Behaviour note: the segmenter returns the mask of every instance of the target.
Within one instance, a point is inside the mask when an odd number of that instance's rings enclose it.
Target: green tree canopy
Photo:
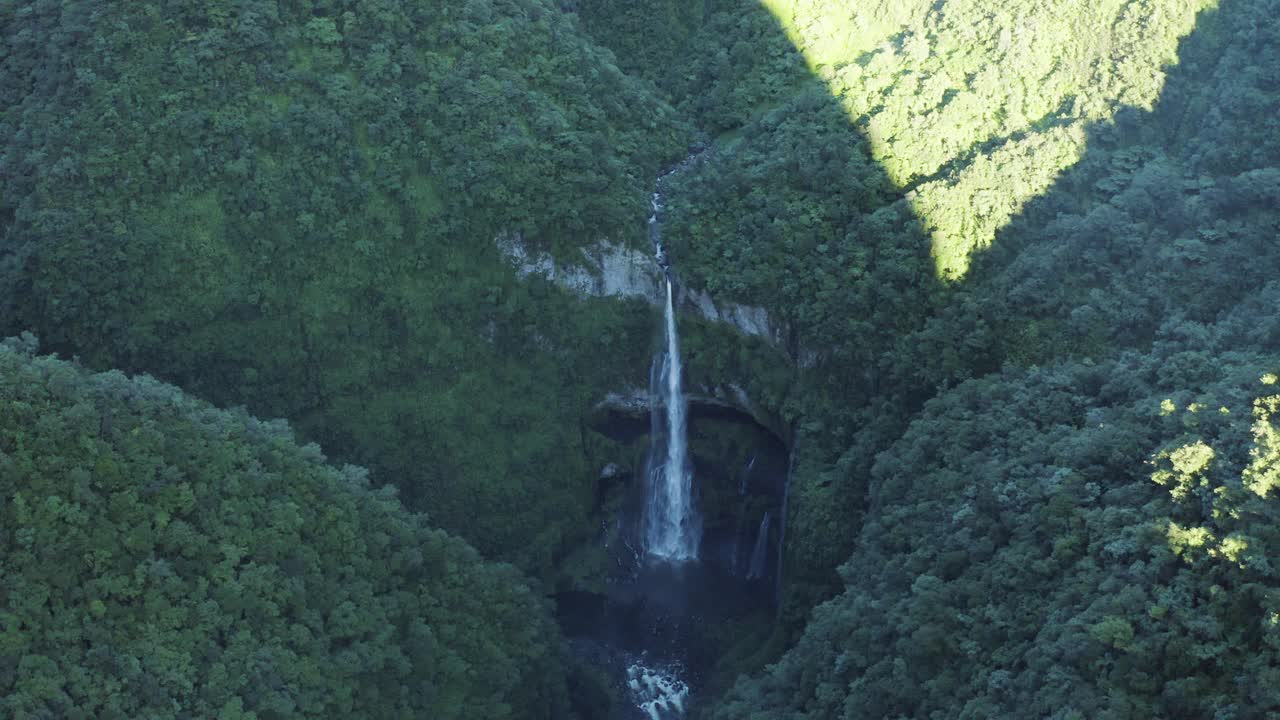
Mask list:
[[[562,718],[569,713],[556,631],[543,602],[512,567],[484,562],[472,548],[404,510],[391,486],[375,487],[362,467],[328,465],[317,445],[300,446],[283,421],[262,422],[241,411],[222,411],[144,375],[131,379],[117,371],[96,374],[50,356],[37,356],[32,338],[0,343],[0,715],[16,718],[217,718],[233,720],[305,717]]]

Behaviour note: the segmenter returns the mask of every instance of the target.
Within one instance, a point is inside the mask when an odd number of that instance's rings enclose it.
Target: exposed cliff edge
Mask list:
[[[495,241],[502,255],[512,262],[519,276],[541,275],[549,281],[582,297],[613,297],[641,299],[657,308],[664,300],[661,281],[662,271],[649,251],[629,247],[606,239],[580,250],[581,263],[560,263],[548,252],[528,247],[520,233],[500,235]],[[682,288],[678,300],[679,310],[691,312],[712,322],[729,325],[745,336],[758,337],[777,348],[785,348],[786,331],[784,324],[773,317],[766,308],[717,301],[706,291]]]
[[[500,252],[513,263],[519,277],[540,275],[549,281],[582,297],[607,297],[638,298],[656,306],[661,302],[660,279],[661,273],[650,254],[607,240],[601,240],[589,247],[581,249],[581,264],[558,263],[549,252],[529,248],[519,233],[499,235],[495,241]]]
[[[686,394],[691,414],[722,413],[726,412],[748,418],[789,447],[793,439],[790,427],[779,417],[763,408],[749,396],[742,387],[734,383],[725,383],[713,387],[701,386]],[[630,424],[643,428],[648,425],[653,399],[647,388],[637,387],[628,390],[611,392],[595,404],[592,410],[591,425],[608,434],[617,431],[618,423]]]

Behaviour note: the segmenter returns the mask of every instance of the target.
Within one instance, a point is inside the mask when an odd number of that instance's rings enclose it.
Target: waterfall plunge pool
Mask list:
[[[557,594],[557,616],[582,666],[604,671],[612,687],[611,718],[618,720],[674,720],[684,717],[700,688],[713,683],[721,657],[758,648],[771,627],[780,581],[781,544],[785,531],[789,454],[782,440],[747,415],[722,407],[712,414],[691,404],[685,390],[677,317],[677,279],[662,242],[662,219],[666,206],[664,180],[700,159],[697,152],[656,180],[647,226],[656,264],[664,271],[663,349],[656,354],[650,375],[647,431],[613,434],[607,426],[596,430],[638,450],[637,441],[644,441],[644,457],[639,463],[618,458],[634,470],[601,472],[601,479],[612,481],[599,494],[606,515],[599,540],[606,567],[603,589],[572,589]]]
[[[770,633],[776,609],[779,548],[783,499],[789,463],[789,450],[783,440],[748,414],[720,404],[690,399],[687,417],[688,457],[692,469],[694,498],[702,526],[697,560],[669,563],[644,552],[644,518],[648,489],[644,458],[650,453],[652,428],[649,413],[602,414],[592,429],[630,448],[633,458],[619,458],[619,465],[630,469],[604,482],[601,504],[609,510],[595,542],[610,568],[603,586],[557,593],[557,617],[579,660],[607,673],[614,698],[614,711],[600,720],[653,720],[653,715],[640,707],[654,698],[631,688],[631,667],[683,683],[683,710],[696,706],[705,689],[716,684],[719,662],[729,653],[753,652]],[[647,706],[663,720],[686,717],[679,707],[659,703]]]

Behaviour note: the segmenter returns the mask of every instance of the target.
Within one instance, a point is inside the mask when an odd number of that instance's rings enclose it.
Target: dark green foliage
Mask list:
[[[14,718],[274,718],[297,717],[563,718],[568,713],[564,678],[547,609],[511,566],[484,563],[472,548],[404,511],[390,486],[375,489],[359,466],[331,467],[316,445],[298,446],[288,425],[216,409],[146,376],[130,379],[118,371],[94,375],[61,360],[33,356],[34,341],[0,343],[0,714]]]
[[[682,317],[690,388],[738,383],[795,445],[780,626],[771,638],[707,624],[730,655],[708,678],[778,660],[702,709],[716,718],[1256,718],[1277,714],[1277,399],[1280,245],[1280,4],[1276,0],[1036,2],[502,0],[236,3],[0,3],[0,179],[0,330],[32,329],[95,366],[152,371],[214,401],[290,418],[307,438],[399,485],[407,502],[489,554],[576,588],[599,585],[605,555],[587,541],[627,488],[595,488],[598,466],[630,450],[592,434],[584,420],[602,393],[643,383],[654,319],[639,303],[577,299],[535,276],[518,280],[493,244],[504,233],[565,260],[599,237],[639,245],[651,182],[699,133],[713,148],[668,185],[664,236],[682,287],[767,309],[781,334],[774,346]],[[4,489],[6,563],[37,563],[1,579],[0,696],[22,713],[62,715],[92,687],[118,683],[119,716],[159,714],[172,697],[225,717],[359,711],[469,717],[563,713],[563,686],[540,609],[516,574],[482,564],[449,586],[390,546],[399,537],[436,549],[417,563],[436,571],[474,555],[365,488],[301,502],[272,499],[347,482],[283,438],[244,417],[145,399],[174,391],[142,381],[127,385],[138,406],[103,414],[100,387],[117,382],[9,349],[3,360],[40,382],[3,388],[44,401],[0,418],[3,472],[30,458],[72,458],[40,470],[64,486]],[[279,531],[288,501],[304,519],[333,503],[339,512],[252,547],[238,537]],[[582,708],[607,705],[599,678],[577,677]],[[351,571],[296,558],[331,555],[359,540]],[[694,436],[704,456],[732,456],[731,436]],[[707,493],[709,515],[728,523],[734,497]],[[221,598],[188,570],[247,588]],[[165,535],[184,523],[193,527],[190,558]],[[188,480],[169,446],[198,446]],[[112,639],[112,656],[82,651],[96,633]],[[250,669],[191,680],[210,662]],[[143,488],[115,501],[93,483]],[[135,437],[116,421],[152,412]],[[214,594],[212,620],[186,608]],[[216,630],[232,611],[249,633]],[[8,583],[31,576],[45,589],[17,591]],[[220,504],[249,506],[233,515],[197,511]],[[103,559],[74,544],[125,549]],[[414,651],[415,617],[432,631]],[[69,559],[37,564],[47,545]]]
[[[629,73],[651,80],[702,130],[713,135],[740,128],[759,113],[785,101],[796,90],[810,86],[813,81],[802,57],[786,36],[779,32],[776,20],[754,0],[725,0],[628,2],[624,0],[582,0],[579,10],[585,28],[594,38],[616,52],[620,65]]]
[[[1280,343],[1273,318],[1280,210],[1275,180],[1280,158],[1272,114],[1277,59],[1276,2],[1229,2],[1201,15],[1152,113],[1126,112],[1090,130],[1087,155],[1046,195],[1031,202],[976,260],[963,285],[951,286],[935,315],[899,341],[889,364],[942,390],[889,446],[856,443],[835,467],[853,466],[877,452],[853,552],[842,568],[845,592],[815,610],[799,643],[759,678],[743,679],[712,716],[719,718],[1045,717],[1060,718],[1262,718],[1280,711],[1273,687],[1277,663],[1274,606],[1280,587],[1269,559],[1276,555],[1274,376]],[[829,538],[848,534],[848,516],[832,518],[818,535]]]
[[[904,335],[921,326],[938,301],[940,285],[934,278],[928,238],[900,193],[872,157],[872,149],[825,84],[813,76],[773,15],[758,3],[727,0],[703,4],[700,16],[678,16],[662,2],[645,4],[660,30],[643,22],[604,22],[617,14],[613,2],[586,2],[582,11],[594,36],[617,50],[624,66],[644,67],[653,49],[638,37],[689,38],[662,86],[716,143],[706,158],[668,181],[670,212],[664,234],[680,279],[721,299],[765,307],[784,332],[782,347],[791,367],[780,372],[777,353],[752,352],[740,340],[690,341],[688,366],[693,377],[712,368],[757,386],[751,394],[786,421],[800,448],[792,527],[788,540],[788,588],[801,612],[834,588],[836,567],[850,552],[871,455],[897,435],[910,413],[935,385],[926,368],[905,360],[915,349],[897,347]]]
[[[874,353],[912,324],[905,314],[923,315],[929,304],[919,289],[928,272],[927,241],[911,223],[906,204],[894,204],[893,188],[866,155],[864,147],[847,127],[847,118],[823,93],[804,94],[745,127],[739,140],[717,158],[676,179],[671,193],[682,200],[675,206],[674,251],[687,279],[712,293],[775,309],[789,329],[792,355],[821,352],[822,362],[864,367],[876,363]]]
[[[1127,115],[1114,125],[1095,128],[1088,156],[1062,181],[1060,189],[1033,203],[976,265],[979,283],[963,313],[983,304],[1000,324],[1004,355],[1022,363],[1063,356],[1099,356],[1114,346],[1147,345],[1161,325],[1175,318],[1207,324],[1254,295],[1268,281],[1278,256],[1274,240],[1280,229],[1280,135],[1273,115],[1260,109],[1268,97],[1274,105],[1276,87],[1264,78],[1279,66],[1280,28],[1261,20],[1280,9],[1276,2],[1223,2],[1217,11],[1203,14],[1197,32],[1181,45],[1182,62],[1171,73],[1164,96],[1151,115]],[[1249,346],[1263,339],[1256,336],[1238,341]]]
[[[222,3],[0,3],[5,52],[0,70],[0,142],[4,142],[0,258],[0,331],[35,330],[50,347],[104,369],[146,370],[213,401],[285,418],[342,458],[370,466],[399,485],[407,502],[491,554],[549,576],[552,557],[588,527],[593,471],[581,437],[578,417],[603,388],[643,374],[651,328],[646,311],[604,302],[581,305],[553,287],[518,282],[493,245],[497,234],[521,232],[529,243],[571,256],[588,240],[640,238],[650,185],[660,166],[684,150],[672,110],[577,33],[574,17],[541,0],[416,3],[386,2]]]
[[[1003,362],[1044,363],[1063,357],[1105,357],[1117,347],[1147,344],[1170,317],[1209,323],[1265,282],[1272,260],[1276,223],[1274,101],[1274,2],[1191,4],[1140,2],[1080,6],[1068,12],[1009,2],[998,11],[973,3],[800,3],[770,0],[766,12],[755,3],[705,3],[703,16],[661,36],[688,36],[689,67],[706,68],[707,58],[746,42],[753,48],[727,71],[685,88],[667,83],[681,109],[711,101],[718,109],[698,118],[708,132],[725,132],[713,158],[674,180],[670,243],[682,276],[718,296],[765,306],[786,320],[792,358],[804,366],[783,410],[801,439],[791,542],[793,592],[812,580],[820,597],[829,570],[852,550],[873,457],[896,439],[923,399],[962,380],[995,371]],[[586,24],[625,59],[636,54],[631,25]],[[729,90],[767,99],[743,115]],[[804,54],[772,52],[787,37]],[[588,17],[611,6],[586,2]]]
[[[1051,717],[1055,718],[1260,717],[1280,710],[1273,678],[1280,654],[1274,605],[1280,585],[1270,561],[1280,550],[1273,487],[1277,472],[1274,386],[1257,382],[1275,359],[1216,353],[1216,336],[1202,352],[1187,352],[1171,337],[1149,355],[1128,354],[1109,364],[1070,363],[1043,370],[1012,369],[964,384],[928,404],[901,440],[876,461],[870,503],[856,552],[842,569],[847,591],[815,611],[801,642],[758,682],[741,681],[715,718]]]

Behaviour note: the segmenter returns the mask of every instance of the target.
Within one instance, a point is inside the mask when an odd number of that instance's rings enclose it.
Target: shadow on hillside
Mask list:
[[[706,289],[721,298],[765,307],[786,328],[784,344],[794,362],[813,362],[822,375],[806,398],[790,401],[812,413],[815,405],[867,408],[893,381],[884,356],[903,333],[921,325],[947,289],[933,273],[928,239],[919,228],[901,191],[871,158],[867,139],[783,32],[774,16],[757,2],[717,0],[680,6],[663,2],[626,3],[580,2],[582,23],[598,42],[612,48],[623,71],[649,79],[704,131],[713,144],[708,160],[672,179],[666,194],[672,212],[664,233],[681,283]],[[785,534],[788,551],[783,563],[788,585],[783,611],[797,625],[810,606],[836,589],[835,568],[849,556],[854,534],[832,538],[833,523],[856,528],[863,509],[865,472],[816,479],[823,466],[801,460],[796,476],[803,492],[794,493]],[[741,366],[749,352],[726,349],[722,339],[703,340],[687,322],[686,367],[693,376],[715,366],[724,375],[750,379],[765,374],[759,368]],[[801,453],[827,464],[853,441],[850,433],[867,419],[849,417],[832,443],[809,442]],[[760,659],[759,651],[740,647],[736,660],[748,667]],[[753,398],[768,394],[767,389],[748,387]]]
[[[665,12],[666,3],[582,2],[577,11],[597,41],[613,49],[623,70],[651,79],[683,109],[697,117],[716,147],[708,181],[685,184],[699,204],[677,228],[688,232],[672,241],[682,276],[725,297],[768,305],[786,318],[793,358],[816,352],[815,394],[832,407],[865,408],[865,412],[831,411],[845,427],[825,427],[842,445],[815,450],[819,457],[796,476],[788,530],[786,618],[798,624],[811,606],[839,588],[834,569],[854,550],[872,459],[893,440],[925,400],[957,381],[996,370],[1007,360],[1034,360],[1107,348],[1118,336],[1097,337],[1085,315],[1075,335],[1064,334],[1076,302],[1123,307],[1133,290],[1115,279],[1132,271],[1136,253],[1156,258],[1133,237],[1126,251],[1107,253],[1130,228],[1093,226],[1068,258],[1050,252],[1057,236],[1039,232],[1061,214],[1094,215],[1119,191],[1107,178],[1136,176],[1157,155],[1180,182],[1203,171],[1190,144],[1207,109],[1203,72],[1223,47],[1222,18],[1240,11],[1242,0],[1224,0],[1217,10],[1201,11],[1194,30],[1179,42],[1180,64],[1170,69],[1154,112],[1120,107],[1112,121],[1087,126],[1083,155],[996,233],[994,244],[974,254],[974,270],[960,281],[938,281],[924,221],[914,215],[905,195],[921,183],[960,173],[1002,139],[982,141],[939,169],[898,187],[874,161],[865,128],[858,125],[796,50],[775,16],[758,2],[713,0]],[[1169,308],[1147,301],[1125,329],[1125,342],[1150,338]],[[1250,291],[1246,283],[1217,284],[1213,310]],[[1062,125],[1059,111],[1026,132],[1049,130]],[[1036,328],[1036,314],[1068,320]],[[731,229],[720,236],[708,230],[718,222]],[[1150,208],[1172,207],[1156,194]],[[1131,171],[1117,170],[1117,163],[1137,163]]]
[[[1267,232],[1255,213],[1275,208],[1280,196],[1277,180],[1259,170],[1278,163],[1280,125],[1274,118],[1274,82],[1276,47],[1280,37],[1271,23],[1279,3],[1226,0],[1199,13],[1194,31],[1180,40],[1177,64],[1168,69],[1164,89],[1151,112],[1121,107],[1112,121],[1089,126],[1086,151],[1080,161],[1061,175],[1050,190],[1026,205],[998,235],[989,250],[976,254],[970,285],[977,300],[993,306],[1002,326],[1000,358],[1017,362],[1038,363],[1061,357],[1098,357],[1122,347],[1143,348],[1183,323],[1212,323],[1273,280],[1267,270],[1275,265],[1274,232]]]

